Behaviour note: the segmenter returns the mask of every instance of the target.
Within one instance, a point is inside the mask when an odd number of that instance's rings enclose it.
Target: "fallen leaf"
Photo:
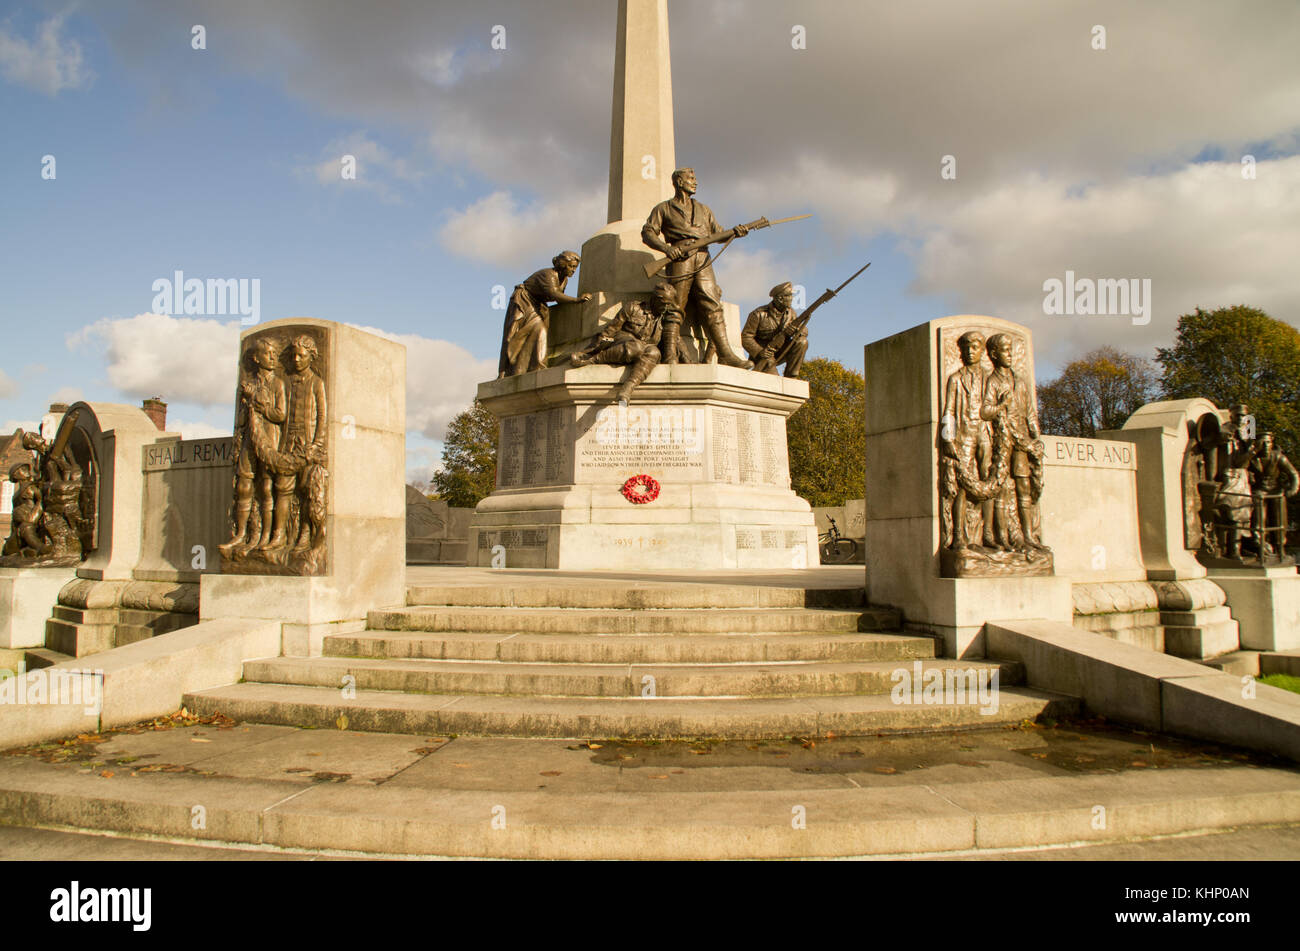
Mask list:
[[[651,779],[658,780],[667,779],[669,775],[665,774],[655,774],[650,777]]]
[[[1141,760],[1132,761],[1130,765],[1134,767],[1145,767],[1149,765],[1146,762]]]
[[[291,767],[284,769],[284,772],[289,773],[303,773],[312,772],[311,768],[307,767]]]
[[[897,772],[895,768],[887,766],[878,766],[874,768],[876,772],[886,774],[893,774]]]
[[[563,772],[556,770],[548,770],[546,771],[541,771],[540,775],[551,777],[559,776]]]
[[[191,737],[191,742],[202,743],[209,743],[213,742],[209,739],[194,736],[196,737]]]
[[[816,744],[814,740],[804,740],[801,745],[806,749],[815,748]]]
[[[339,730],[346,730],[349,722],[348,718],[345,714],[341,714],[336,721],[336,724]]]
[[[99,774],[104,778],[113,778],[114,772],[109,770],[105,770]]]
[[[585,744],[587,749],[593,750],[597,750],[602,748],[602,744],[589,742]]]

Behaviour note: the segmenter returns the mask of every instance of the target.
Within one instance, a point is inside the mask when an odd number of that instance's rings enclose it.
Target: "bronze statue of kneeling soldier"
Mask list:
[[[755,365],[754,369],[776,375],[779,364],[785,364],[784,375],[788,378],[798,378],[808,346],[807,323],[798,323],[796,313],[792,305],[794,290],[792,282],[782,282],[771,289],[769,303],[751,312],[742,331],[742,344]]]
[[[663,358],[662,345],[677,347],[677,336],[663,333],[667,325],[679,326],[682,319],[677,292],[669,282],[661,282],[654,288],[650,301],[631,301],[623,305],[616,317],[591,340],[587,347],[570,355],[570,362],[575,367],[597,364],[631,366],[630,371],[620,386],[616,400],[626,406],[635,387],[646,379]]]

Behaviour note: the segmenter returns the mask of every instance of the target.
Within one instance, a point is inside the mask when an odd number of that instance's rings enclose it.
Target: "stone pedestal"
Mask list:
[[[300,333],[311,333],[321,343],[320,366],[326,394],[328,437],[327,441],[326,522],[328,546],[322,574],[304,577],[245,573],[204,575],[201,580],[201,619],[235,617],[272,619],[283,622],[285,654],[317,654],[324,635],[359,627],[371,608],[405,603],[405,349],[401,344],[334,322],[297,318],[261,324],[243,333],[241,343],[252,335],[270,333],[288,341]]]
[[[785,569],[816,565],[816,535],[811,508],[790,489],[786,420],[808,397],[808,383],[720,365],[659,366],[635,391],[631,407],[619,408],[612,400],[627,367],[554,368],[479,385],[478,399],[501,420],[496,491],[478,505],[470,527],[468,564],[482,566],[652,570]],[[654,500],[635,504],[622,493],[626,481],[643,474],[659,485]]]
[[[10,649],[43,646],[45,638],[45,623],[58,601],[59,591],[77,575],[74,567],[48,567],[44,568],[0,568],[0,648]]]
[[[1240,629],[1240,647],[1245,650],[1280,651],[1300,649],[1300,577],[1295,566],[1223,569],[1211,569],[1208,577],[1226,593],[1228,603]]]
[[[1069,578],[1018,576],[990,578],[942,578],[940,568],[939,440],[944,382],[943,341],[970,329],[1013,334],[1029,340],[1027,328],[992,317],[957,316],[931,321],[865,347],[866,387],[866,471],[869,488],[866,501],[867,594],[870,604],[900,608],[907,626],[941,634],[948,656],[975,657],[984,655],[983,625],[992,620],[1040,618],[1069,623],[1073,613]],[[1025,367],[1032,386],[1032,346],[1026,346]]]

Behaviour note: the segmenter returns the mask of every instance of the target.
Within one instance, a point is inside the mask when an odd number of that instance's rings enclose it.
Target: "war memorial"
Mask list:
[[[287,762],[298,734],[331,747],[315,774],[357,779],[294,786],[303,778],[205,765],[103,781],[15,757],[0,777],[0,822],[308,851],[521,858],[732,858],[939,854],[1120,840],[1299,820],[1300,696],[1253,681],[1261,673],[1300,673],[1300,577],[1283,539],[1296,470],[1253,426],[1248,406],[1218,407],[1203,399],[1151,403],[1095,440],[1054,436],[1039,427],[1031,328],[989,315],[946,315],[866,345],[865,566],[819,567],[815,513],[791,488],[786,422],[810,395],[800,373],[810,326],[791,305],[792,273],[772,272],[770,301],[747,315],[720,294],[711,263],[721,248],[797,221],[730,223],[675,141],[666,0],[619,0],[607,223],[516,285],[505,316],[497,378],[480,382],[477,397],[499,421],[496,489],[470,514],[461,546],[444,529],[450,517],[405,487],[406,355],[402,345],[342,323],[294,317],[247,327],[231,375],[233,437],[183,440],[142,407],[79,401],[23,445],[32,458],[13,467],[14,515],[0,564],[0,645],[24,667],[0,686],[0,747],[9,749],[129,727],[182,710],[218,753],[222,717],[285,746],[274,761]],[[1078,780],[1001,766],[988,781],[929,786],[809,778],[806,786],[672,789],[669,765],[614,784],[592,764],[621,741],[778,742],[881,736],[958,746],[976,733],[1034,743],[1026,725],[1087,717],[1276,758],[1264,769],[1164,773],[1142,786],[1128,773]],[[435,748],[496,742],[547,781],[483,786],[439,771]],[[812,306],[851,307],[871,275],[865,268]],[[176,761],[125,733],[103,748]],[[642,176],[643,154],[672,175]]]

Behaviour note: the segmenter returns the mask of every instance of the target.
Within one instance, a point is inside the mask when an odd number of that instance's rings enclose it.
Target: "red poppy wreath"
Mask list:
[[[644,504],[654,501],[660,493],[660,483],[648,475],[642,474],[628,479],[620,490],[626,499],[635,504]]]

